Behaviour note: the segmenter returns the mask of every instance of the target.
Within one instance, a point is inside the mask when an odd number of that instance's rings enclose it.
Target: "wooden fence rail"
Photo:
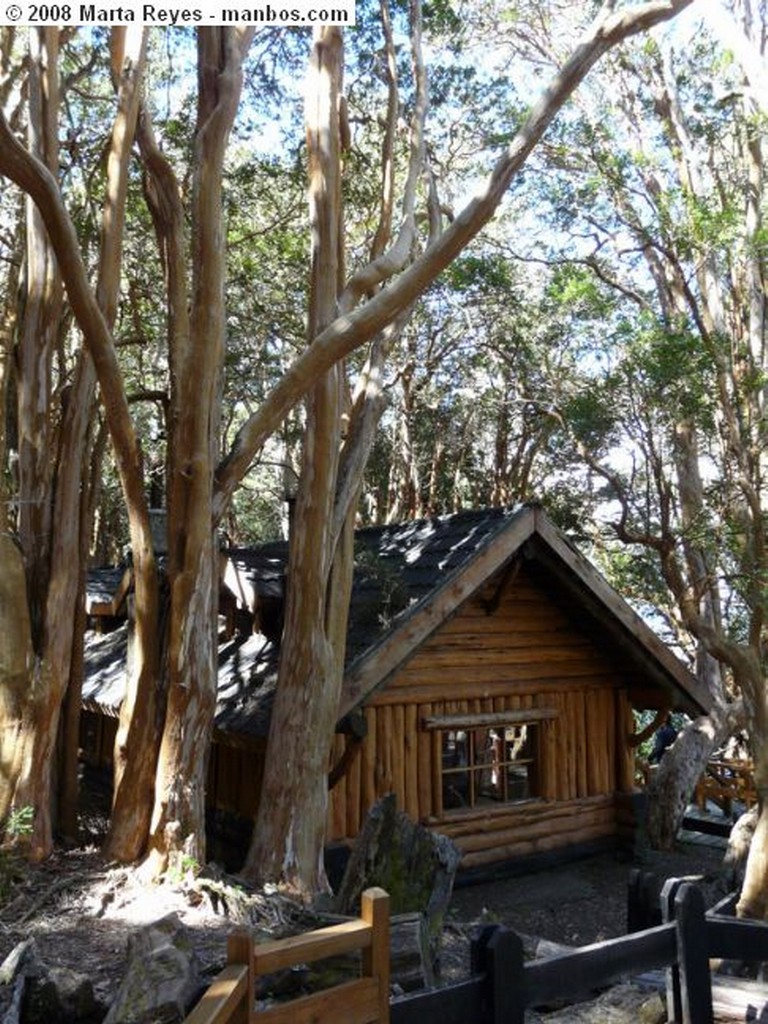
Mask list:
[[[221,971],[195,1008],[185,1019],[184,1024],[312,1024],[325,1020],[337,1024],[389,1024],[389,897],[382,889],[372,888],[362,894],[361,919],[315,930],[302,935],[254,945],[248,933],[238,933],[230,937],[228,944],[228,965]],[[257,977],[297,965],[357,951],[362,953],[361,977],[335,987],[257,1011],[254,996]]]
[[[632,976],[665,968],[667,979],[666,994],[668,1019],[679,1024],[712,1024],[714,1017],[709,957],[754,961],[768,960],[768,925],[706,913],[702,893],[696,886],[673,879],[665,885],[661,897],[663,924],[545,959],[525,962],[522,942],[516,934],[501,928],[487,929],[473,945],[473,977],[435,992],[417,993],[392,1001],[390,1024],[523,1024],[527,1008],[586,997],[598,990]]]
[[[233,935],[228,951],[228,964],[184,1024],[371,1024],[523,1024],[527,1008],[581,998],[628,977],[662,969],[666,971],[667,1018],[680,1024],[711,1024],[714,1020],[710,957],[749,961],[768,961],[768,924],[740,920],[722,915],[723,904],[706,914],[702,892],[694,885],[670,879],[661,891],[662,924],[541,960],[525,961],[521,937],[499,926],[483,928],[473,942],[469,979],[437,989],[426,990],[389,1000],[389,945],[388,896],[381,890],[370,890],[363,895],[362,919],[255,947],[246,935]],[[356,949],[363,950],[362,978],[258,1012],[253,1008],[256,976]]]

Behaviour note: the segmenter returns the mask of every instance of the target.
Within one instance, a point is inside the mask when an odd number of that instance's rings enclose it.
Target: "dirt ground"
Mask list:
[[[625,934],[627,930],[627,894],[630,873],[634,867],[655,875],[659,890],[666,879],[683,877],[700,880],[709,906],[729,891],[731,876],[722,869],[723,850],[696,843],[683,843],[672,853],[646,852],[642,859],[634,862],[606,853],[544,871],[472,886],[458,886],[454,891],[444,934],[444,974],[450,977],[460,975],[468,954],[464,943],[477,925],[483,923],[502,924],[525,936],[544,939],[564,945],[581,946]]]
[[[133,930],[174,911],[190,929],[204,978],[212,977],[224,960],[226,935],[247,916],[266,935],[295,927],[292,906],[275,898],[253,894],[240,906],[230,898],[226,906],[215,897],[217,883],[203,884],[188,879],[151,887],[144,886],[135,872],[105,863],[96,848],[57,852],[49,861],[35,868],[20,868],[0,909],[0,961],[23,939],[35,937],[42,960],[90,975],[100,1002],[108,1007],[125,970],[126,941]],[[571,945],[583,945],[626,932],[626,897],[629,872],[634,865],[655,873],[660,882],[667,877],[703,876],[713,901],[727,886],[720,870],[722,852],[702,845],[685,845],[672,854],[649,853],[638,866],[605,854],[551,870],[477,885],[456,887],[446,922],[442,958],[443,981],[455,980],[467,974],[470,938],[478,923],[502,923],[524,934]],[[0,984],[0,1020],[3,1008]]]

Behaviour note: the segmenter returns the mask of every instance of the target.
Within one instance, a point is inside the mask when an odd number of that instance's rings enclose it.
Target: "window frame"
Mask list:
[[[521,797],[509,797],[508,769],[516,764],[526,767],[526,776],[532,766],[540,771],[542,762],[541,745],[543,738],[542,730],[537,727],[535,735],[535,752],[533,757],[507,758],[504,747],[500,759],[495,765],[483,764],[477,754],[475,732],[481,730],[520,728],[526,725],[536,727],[560,717],[560,710],[551,706],[515,710],[474,714],[429,715],[422,718],[421,728],[433,735],[433,752],[436,759],[435,772],[435,804],[434,811],[438,819],[475,814],[500,813],[521,804],[543,799],[538,792]],[[447,733],[462,731],[467,734],[467,765],[444,767],[445,738]],[[444,797],[446,777],[466,775],[468,800],[467,806],[444,808]],[[482,772],[499,769],[502,795],[491,803],[482,803]],[[542,788],[540,777],[536,789],[540,792]]]

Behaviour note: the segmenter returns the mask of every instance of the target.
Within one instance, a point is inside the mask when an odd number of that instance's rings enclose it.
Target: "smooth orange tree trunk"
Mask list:
[[[322,860],[327,795],[327,776],[342,676],[328,632],[328,602],[334,599],[330,589],[334,555],[333,518],[341,436],[341,372],[336,366],[323,374],[311,393],[308,405],[299,490],[290,538],[286,611],[276,696],[270,726],[269,749],[281,754],[267,758],[259,812],[244,873],[248,878],[276,880],[305,899],[328,887]],[[342,87],[343,51],[341,32],[336,28],[323,28],[315,32],[307,91],[306,116],[309,163],[309,191],[312,238],[309,343],[335,316],[340,269],[341,227],[341,146],[338,114]]]
[[[192,237],[192,290],[188,325],[179,307],[183,290],[177,275],[170,278],[171,354],[171,433],[169,453],[168,518],[170,602],[167,645],[168,699],[158,764],[146,870],[152,876],[187,859],[203,864],[205,857],[205,784],[217,685],[218,548],[212,515],[214,472],[219,456],[222,376],[225,350],[225,236],[222,190],[225,151],[242,89],[242,62],[252,38],[252,30],[244,33],[225,28],[198,30],[198,110],[193,158]],[[166,235],[166,260],[180,259],[178,235],[171,229]],[[151,140],[145,139],[147,157],[152,155]]]

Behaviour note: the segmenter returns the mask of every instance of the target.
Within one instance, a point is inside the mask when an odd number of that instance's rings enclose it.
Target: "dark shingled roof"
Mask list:
[[[349,620],[347,664],[357,658],[423,601],[446,575],[465,564],[506,524],[513,513],[500,509],[462,512],[446,517],[357,530],[355,545],[356,566]],[[259,736],[267,734],[277,672],[278,646],[259,633],[223,643],[219,650],[219,674],[215,727],[225,733]],[[240,604],[253,610],[256,598],[281,598],[288,554],[286,542],[273,542],[252,549],[238,548],[228,551],[224,581]],[[124,626],[106,635],[86,634],[84,706],[116,715],[124,692],[128,628]],[[92,576],[93,583],[121,578],[122,570],[100,570]]]
[[[89,606],[94,603],[109,603],[114,597],[123,580],[126,570],[126,565],[121,566],[89,569],[87,573],[86,584],[86,597]]]

